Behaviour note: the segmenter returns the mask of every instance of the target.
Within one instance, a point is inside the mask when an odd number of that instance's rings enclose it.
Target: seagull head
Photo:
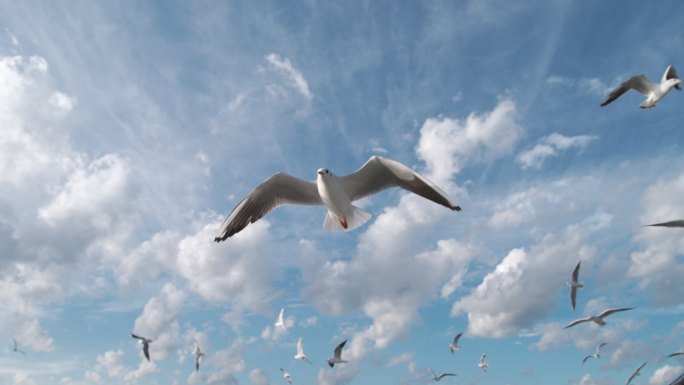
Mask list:
[[[682,79],[674,78],[670,80],[672,80],[674,84],[673,87],[677,89],[677,90],[681,90],[681,80]]]
[[[325,168],[321,168],[317,170],[317,174],[320,176],[329,176],[333,174],[327,169]]]

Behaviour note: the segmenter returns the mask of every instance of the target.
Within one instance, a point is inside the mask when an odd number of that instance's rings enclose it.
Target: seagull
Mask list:
[[[448,376],[456,376],[456,374],[450,373],[441,373],[438,375],[436,375],[434,371],[430,368],[429,369],[433,377],[432,379],[435,381],[439,381],[445,377]]]
[[[202,358],[204,355],[196,341],[194,344],[194,346],[195,346],[193,354],[195,355],[195,359],[196,373],[199,369],[199,368]]]
[[[297,343],[297,354],[293,357],[296,359],[304,361],[310,363],[308,364],[312,364],[305,354],[303,348],[302,339],[303,338],[299,337]]]
[[[570,299],[573,311],[575,310],[576,304],[576,299],[577,289],[584,287],[583,283],[579,282],[578,279],[581,261],[579,261],[572,273],[572,278],[571,282],[566,283],[570,288]]]
[[[632,77],[613,90],[601,104],[602,107],[607,105],[619,97],[630,89],[634,89],[648,98],[639,106],[642,108],[650,108],[655,107],[656,103],[666,95],[673,87],[681,91],[681,81],[678,77],[674,67],[671,65],[667,67],[660,83],[654,83],[647,79],[643,74]]]
[[[458,344],[459,340],[463,333],[461,332],[456,335],[453,340],[450,344],[449,347],[452,354],[453,354],[455,350],[460,350],[460,346]]]
[[[285,378],[291,385],[292,381],[292,378],[290,374],[282,368],[280,368],[280,371],[283,372],[283,378]]]
[[[278,327],[279,327],[286,332],[287,332],[287,328],[284,319],[284,308],[281,308],[280,312],[279,313],[277,321],[275,322],[275,326]]]
[[[347,341],[346,339],[339,344],[338,344],[334,350],[334,357],[328,360],[328,365],[332,368],[335,364],[346,363],[347,361],[341,359],[342,350],[345,345]]]
[[[138,342],[143,345],[142,346],[143,352],[147,360],[150,361],[149,350],[149,343],[153,342],[152,341],[151,339],[148,339],[144,337],[138,336],[134,334],[130,333],[132,337],[139,340]]]
[[[681,355],[684,355],[684,351],[680,351],[682,352],[677,352],[669,354],[666,358],[669,358]]]
[[[625,385],[629,385],[634,378],[640,374],[640,370],[648,363],[646,362],[645,362],[639,366],[629,377],[625,384]]]
[[[629,308],[608,309],[596,316],[591,316],[584,318],[575,320],[566,326],[565,329],[566,329],[581,323],[586,322],[592,321],[596,323],[601,326],[605,325],[605,321],[604,318],[614,313],[624,311],[631,310],[635,307],[631,307]]]
[[[488,365],[486,362],[486,354],[484,354],[480,357],[480,361],[478,365],[484,372],[487,372]]]
[[[584,364],[587,360],[588,359],[592,357],[598,359],[600,358],[600,348],[608,344],[604,342],[599,345],[598,346],[595,354],[588,355],[584,357],[582,363]]]
[[[19,353],[23,354],[24,356],[26,353],[24,351],[19,349],[18,346],[17,341],[13,338],[12,337],[13,343],[13,351]]]
[[[679,227],[684,228],[684,220],[675,220],[671,221],[647,225],[648,226],[668,227],[674,228],[675,227]]]
[[[317,180],[305,180],[294,177],[282,172],[276,173],[254,188],[230,213],[222,225],[218,234],[214,240],[218,242],[224,241],[242,230],[249,224],[255,222],[277,207],[284,204],[325,205],[328,211],[323,223],[324,230],[333,231],[349,231],[365,223],[372,215],[351,204],[354,201],[392,187],[400,187],[455,211],[461,211],[460,207],[451,201],[444,191],[427,179],[399,162],[379,156],[372,156],[362,167],[352,174],[338,177],[326,168],[317,169]]]

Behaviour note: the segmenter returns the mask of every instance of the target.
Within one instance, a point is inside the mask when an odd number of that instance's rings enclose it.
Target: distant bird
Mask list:
[[[487,372],[488,366],[488,365],[486,362],[486,354],[484,354],[480,357],[480,361],[478,365],[484,372]]]
[[[450,373],[440,373],[438,376],[430,367],[429,369],[433,377],[432,379],[435,381],[439,381],[445,377],[448,376],[456,376],[456,374]]]
[[[280,368],[280,371],[283,372],[283,378],[285,378],[291,385],[292,381],[292,378],[290,374],[282,368]]]
[[[194,344],[195,348],[193,353],[195,357],[195,361],[196,371],[196,373],[199,369],[200,364],[204,355],[204,354],[201,350],[199,345],[195,342]]]
[[[461,337],[463,333],[461,332],[456,335],[453,340],[450,344],[449,347],[452,354],[453,354],[455,350],[460,350],[460,347],[458,343],[460,338]]]
[[[134,334],[131,333],[131,336],[136,339],[138,339],[138,342],[142,345],[142,349],[145,356],[148,361],[150,361],[149,350],[149,344],[153,341],[144,337],[138,336]]]
[[[684,355],[684,351],[679,351],[681,352],[677,352],[669,354],[666,358],[669,358],[681,355]]]
[[[576,265],[573,271],[571,281],[566,284],[570,287],[570,298],[572,309],[575,310],[576,305],[576,301],[577,289],[584,287],[583,283],[578,281],[579,274],[581,261]]]
[[[217,243],[223,241],[244,229],[249,223],[254,223],[276,207],[285,204],[325,205],[328,211],[322,226],[328,231],[349,231],[365,223],[372,215],[351,204],[354,201],[392,187],[399,187],[419,195],[427,199],[456,211],[461,211],[460,207],[451,201],[444,191],[427,179],[399,162],[379,156],[372,156],[360,169],[349,175],[338,177],[326,168],[317,169],[317,180],[305,180],[294,177],[282,172],[276,173],[254,188],[231,212],[223,223],[218,234],[214,239]]]
[[[642,108],[650,108],[655,107],[656,103],[666,95],[673,87],[681,91],[681,81],[678,77],[674,67],[671,65],[667,67],[660,83],[654,83],[647,79],[643,74],[632,77],[613,90],[601,104],[602,107],[607,105],[632,88],[648,98],[639,106]]]
[[[684,228],[684,220],[675,220],[667,222],[652,224],[646,226],[651,226],[668,227],[673,228],[677,227]]]
[[[640,370],[648,363],[646,362],[645,362],[642,364],[637,368],[634,371],[629,377],[626,382],[625,385],[629,385],[634,378],[639,375],[640,375]]]
[[[20,354],[24,355],[26,354],[22,349],[21,351],[18,347],[17,341],[13,338],[12,337],[13,343],[13,352],[22,353]]]
[[[310,363],[308,364],[312,364],[305,354],[303,349],[302,338],[303,337],[299,337],[297,343],[297,354],[293,357],[296,359],[304,361]]]
[[[605,321],[604,318],[614,313],[624,311],[631,310],[635,308],[633,306],[629,308],[608,309],[596,316],[591,316],[573,321],[565,327],[566,329],[581,323],[586,322],[592,321],[601,326],[605,325]]]
[[[284,318],[284,308],[281,308],[276,323],[275,321],[275,326],[280,328],[286,332],[287,332],[287,329]]]
[[[600,358],[600,348],[608,344],[604,342],[597,346],[595,354],[591,354],[584,357],[582,361],[583,365],[587,360],[587,359],[592,358],[592,357],[598,359]]]
[[[348,362],[344,360],[342,360],[341,356],[343,347],[344,347],[347,341],[346,339],[339,344],[338,344],[334,350],[334,357],[328,360],[328,365],[332,368],[335,364],[346,363]]]

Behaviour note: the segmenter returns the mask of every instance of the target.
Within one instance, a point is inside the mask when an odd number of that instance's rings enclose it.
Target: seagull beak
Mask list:
[[[318,171],[317,173],[318,175],[322,175],[325,173],[322,171]]]

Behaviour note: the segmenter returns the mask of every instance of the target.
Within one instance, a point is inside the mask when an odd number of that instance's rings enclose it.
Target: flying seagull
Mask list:
[[[588,359],[593,357],[594,358],[599,359],[600,357],[600,348],[608,344],[604,342],[605,343],[601,343],[596,349],[596,353],[595,354],[591,354],[584,357],[582,363],[584,364]]]
[[[287,328],[284,319],[284,308],[281,308],[276,323],[275,321],[275,326],[280,328],[286,332],[287,332]]]
[[[282,172],[276,173],[254,188],[231,212],[223,223],[218,234],[214,239],[217,243],[223,241],[244,229],[249,223],[254,223],[276,207],[285,204],[325,205],[328,210],[322,226],[328,231],[349,231],[365,223],[372,215],[351,204],[354,201],[392,187],[400,187],[453,210],[460,211],[460,207],[451,201],[444,191],[424,177],[399,162],[379,156],[372,156],[362,167],[352,174],[339,177],[326,168],[317,169],[317,180],[305,180],[294,177]]]
[[[592,321],[601,326],[605,325],[605,321],[604,318],[614,313],[624,311],[631,310],[635,308],[633,306],[629,308],[608,309],[596,316],[591,316],[573,321],[565,327],[566,329],[581,323],[586,322]]]
[[[430,367],[429,369],[433,377],[432,379],[435,381],[439,381],[445,377],[448,376],[456,376],[456,374],[450,373],[440,373],[438,376]]]
[[[202,358],[204,355],[196,341],[194,344],[195,348],[193,353],[195,357],[195,359],[196,373],[199,369],[199,368]]]
[[[19,353],[23,354],[24,356],[26,353],[24,351],[19,349],[18,346],[17,341],[13,338],[12,337],[13,343],[13,351]]]
[[[629,385],[634,378],[640,374],[640,370],[648,363],[646,362],[645,362],[642,364],[637,368],[635,370],[629,377],[626,382],[625,385]]]
[[[282,368],[280,368],[280,370],[283,374],[283,378],[285,378],[291,385],[292,381],[292,378],[290,374]]]
[[[675,220],[671,221],[647,225],[648,226],[668,227],[674,228],[675,227],[679,227],[684,228],[684,220]]]
[[[310,363],[308,364],[312,364],[305,354],[303,348],[302,339],[303,338],[299,337],[297,343],[297,354],[293,357],[296,359],[304,361]]]
[[[486,354],[484,354],[480,357],[480,361],[478,365],[484,372],[487,372],[488,366],[488,365],[486,362]]]
[[[136,335],[132,333],[131,334],[132,338],[138,339],[138,342],[143,345],[142,346],[143,352],[147,360],[150,361],[149,350],[149,345],[152,341],[151,339],[147,339],[147,338]]]
[[[449,347],[452,354],[453,354],[455,350],[460,350],[460,346],[458,344],[459,340],[463,333],[461,332],[456,335],[453,340],[450,344]]]
[[[639,106],[642,108],[650,108],[655,107],[656,103],[666,95],[673,87],[681,91],[681,81],[678,77],[674,67],[671,65],[667,67],[660,83],[654,83],[647,79],[643,74],[632,77],[613,90],[601,104],[602,107],[607,105],[632,88],[648,98]]]
[[[669,358],[681,355],[684,355],[684,351],[679,351],[681,352],[677,352],[669,354],[666,358]]]
[[[336,364],[345,363],[348,361],[342,360],[341,356],[343,347],[344,347],[347,341],[346,339],[339,344],[338,344],[334,350],[334,357],[328,360],[328,365],[332,368]]]
[[[575,310],[576,305],[576,301],[577,289],[584,287],[583,283],[579,282],[578,280],[581,261],[580,261],[573,270],[571,282],[566,283],[570,288],[570,298],[572,309]]]

